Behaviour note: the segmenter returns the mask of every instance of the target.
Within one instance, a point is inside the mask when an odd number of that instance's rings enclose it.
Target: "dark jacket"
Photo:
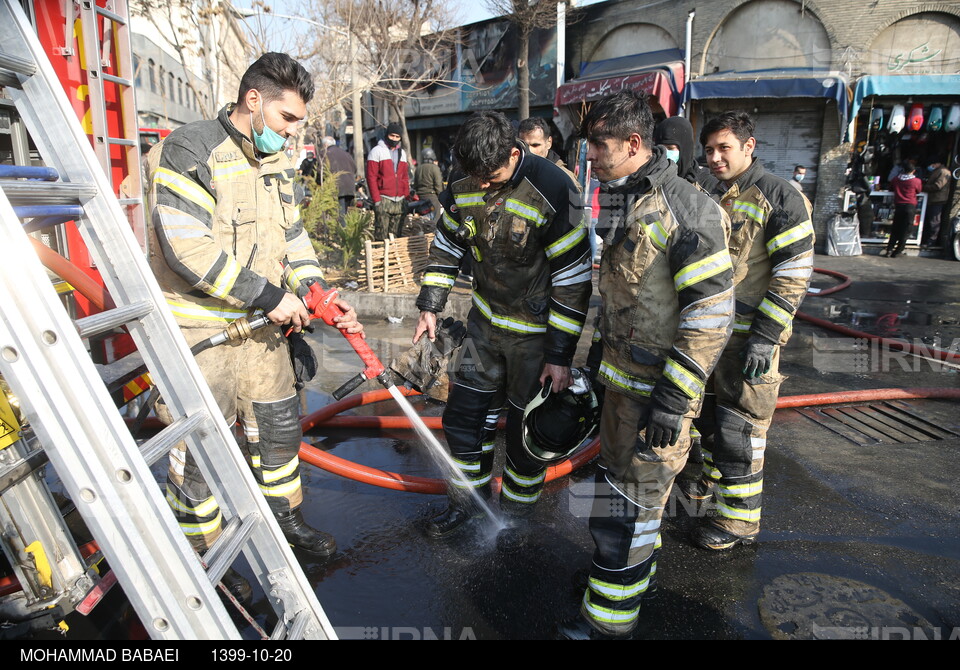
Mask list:
[[[354,159],[344,149],[332,144],[321,153],[321,161],[327,162],[331,172],[337,176],[338,197],[354,197],[356,188],[356,169]]]

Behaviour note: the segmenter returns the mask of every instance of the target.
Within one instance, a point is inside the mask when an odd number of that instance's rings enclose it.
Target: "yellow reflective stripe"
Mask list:
[[[642,225],[644,230],[654,244],[656,246],[662,251],[666,249],[668,239],[668,235],[662,226],[660,220],[649,224]]]
[[[521,486],[533,486],[541,483],[544,481],[546,474],[545,470],[538,475],[531,477],[520,475],[507,466],[504,471],[512,481]]]
[[[741,509],[730,507],[717,500],[717,510],[723,517],[735,520],[750,522],[758,522],[761,518],[761,508],[750,510]]]
[[[429,286],[452,287],[455,283],[455,276],[432,272],[430,273],[425,273],[421,283],[424,286]]]
[[[764,221],[764,212],[756,204],[744,201],[735,200],[732,209],[733,212],[740,212],[752,219],[763,225]]]
[[[768,255],[773,253],[779,249],[789,245],[808,236],[812,236],[814,233],[812,222],[808,219],[771,239],[767,244]]]
[[[455,464],[461,471],[468,472],[480,472],[480,462],[468,462],[464,461],[451,457]]]
[[[758,307],[759,311],[784,326],[789,326],[794,316],[778,306],[765,297]]]
[[[549,310],[548,324],[559,330],[575,335],[579,336],[583,329],[583,324],[567,317],[553,310]]]
[[[166,187],[209,212],[212,216],[216,204],[214,198],[197,183],[177,173],[165,168],[159,167],[154,174],[154,183]]]
[[[504,480],[501,490],[501,494],[506,498],[513,501],[522,503],[531,504],[536,503],[540,495],[539,491],[533,494],[525,495],[512,491],[509,485]]]
[[[198,517],[209,516],[219,509],[217,501],[212,496],[203,501],[195,507],[191,507],[181,502],[170,487],[167,487],[166,494],[166,499],[169,505],[175,510],[193,515]]]
[[[319,267],[311,265],[306,265],[295,268],[291,268],[288,273],[286,281],[287,286],[294,291],[298,288],[303,281],[314,278],[319,279],[323,279],[323,274]]]
[[[639,605],[633,609],[622,611],[595,605],[591,602],[589,597],[590,589],[588,589],[584,595],[583,606],[586,612],[595,620],[608,623],[621,623],[630,622],[634,620],[638,617]]]
[[[751,328],[752,323],[752,319],[745,318],[743,319],[735,319],[733,327],[734,332],[738,332],[742,333],[749,332]]]
[[[212,174],[213,178],[221,178],[226,176],[243,174],[254,171],[245,159],[238,160],[227,161],[215,165]]]
[[[444,211],[441,217],[441,221],[446,228],[450,231],[455,233],[459,227],[459,224],[454,220]]]
[[[174,315],[183,318],[188,318],[197,320],[220,321],[231,321],[247,315],[247,310],[242,308],[216,307],[205,307],[200,305],[181,303],[171,300],[167,300],[167,303]]]
[[[230,293],[241,271],[242,267],[235,259],[228,257],[225,265],[215,281],[209,294],[218,298],[224,298]]]
[[[301,479],[299,476],[287,483],[273,486],[260,485],[260,490],[265,496],[274,497],[287,497],[301,488]]]
[[[547,217],[537,209],[523,202],[513,199],[508,199],[505,206],[505,210],[532,222],[538,227],[542,226],[547,221]]]
[[[490,482],[493,474],[489,473],[482,477],[477,479],[469,478],[465,481],[455,478],[449,480],[450,483],[455,486],[462,489],[479,488]]]
[[[222,525],[222,514],[218,512],[217,516],[213,520],[202,523],[195,523],[181,522],[179,525],[184,534],[188,536],[200,536],[207,535],[217,530]]]
[[[672,359],[668,359],[664,368],[664,375],[677,386],[689,397],[694,399],[700,396],[704,389],[704,383]]]
[[[619,387],[637,392],[645,396],[649,396],[654,388],[655,381],[636,377],[616,368],[605,361],[602,361],[599,370],[598,375]]]
[[[299,465],[299,457],[294,457],[293,459],[279,468],[273,470],[269,470],[265,468],[262,469],[262,476],[264,483],[267,483],[277,481],[286,477],[293,473]]]
[[[551,259],[567,251],[572,248],[586,236],[586,231],[582,225],[578,225],[572,230],[550,245],[545,248],[546,258]]]
[[[728,249],[724,249],[684,268],[674,275],[675,288],[678,292],[694,284],[704,280],[732,267]]]
[[[485,453],[493,451],[495,447],[495,441],[486,442],[482,443],[481,448],[482,452]]]
[[[455,194],[454,198],[455,202],[458,207],[481,206],[484,204],[484,200],[485,192],[480,192],[478,193],[469,193]]]
[[[762,493],[763,483],[762,478],[759,482],[729,486],[719,486],[718,491],[722,496],[729,497],[748,498]]]
[[[633,584],[623,585],[608,583],[592,577],[589,578],[588,587],[593,591],[599,595],[609,600],[618,601],[627,599],[642,594],[648,589],[650,578],[648,577],[639,582]]]
[[[527,334],[532,334],[545,333],[547,329],[546,325],[525,322],[500,315],[494,314],[487,303],[478,293],[474,292],[473,297],[473,303],[481,313],[485,317],[495,326],[512,331]]]

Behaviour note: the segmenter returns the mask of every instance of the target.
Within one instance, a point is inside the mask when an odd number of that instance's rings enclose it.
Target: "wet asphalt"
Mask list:
[[[956,482],[960,449],[960,414],[956,400],[912,400],[856,405],[853,419],[814,410],[778,410],[769,433],[764,481],[763,523],[757,544],[714,554],[693,547],[687,535],[700,517],[714,513],[712,501],[697,506],[674,494],[664,516],[658,597],[643,603],[635,639],[930,639],[960,638],[960,505]],[[533,516],[513,528],[518,546],[498,548],[492,525],[477,519],[453,537],[440,541],[425,536],[424,521],[444,507],[444,497],[385,490],[304,465],[305,515],[310,523],[336,535],[339,552],[324,564],[298,555],[321,603],[341,639],[551,639],[558,622],[577,613],[583,590],[575,586],[575,572],[589,565],[593,550],[587,520],[595,465],[590,464],[567,478],[548,484]],[[834,295],[807,298],[801,311],[869,332],[960,350],[960,263],[929,258],[817,257],[814,265],[850,274],[854,285]],[[783,353],[781,396],[877,388],[959,387],[957,367],[936,365],[915,357],[891,355],[797,320],[793,337]],[[411,430],[375,431],[315,429],[304,439],[344,459],[407,475],[437,476],[439,471]],[[304,396],[307,413],[332,401],[330,392],[362,368],[339,336],[318,330],[311,338],[321,369]],[[385,363],[406,348],[416,316],[369,312],[362,315],[371,344]],[[129,612],[107,623],[77,629],[76,639],[117,636],[132,627]],[[391,400],[345,412],[350,415],[402,413]],[[440,415],[443,405],[431,400],[415,401],[422,415]],[[261,625],[269,623],[266,604],[259,598],[251,607]],[[898,430],[878,427],[876,416],[904,419]],[[838,281],[817,274],[814,284],[825,289]],[[590,334],[585,334],[575,364],[584,359]],[[402,324],[388,323],[386,316],[403,316]],[[242,627],[245,637],[257,639],[253,628]]]

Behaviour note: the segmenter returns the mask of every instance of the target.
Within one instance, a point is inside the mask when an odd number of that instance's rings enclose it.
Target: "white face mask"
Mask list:
[[[666,158],[673,161],[674,163],[679,164],[680,153],[679,150],[667,149],[665,151]]]
[[[795,174],[794,177],[795,181],[800,182],[804,181],[805,174]]]

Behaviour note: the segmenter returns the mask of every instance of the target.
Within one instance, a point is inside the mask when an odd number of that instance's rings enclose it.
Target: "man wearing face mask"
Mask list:
[[[678,176],[697,186],[709,193],[718,183],[716,178],[711,175],[710,171],[700,166],[695,159],[694,152],[695,145],[693,129],[689,121],[682,117],[669,117],[658,123],[654,130],[654,143],[664,147],[667,158],[676,164]]]
[[[793,174],[790,184],[800,192],[803,193],[802,183],[806,175],[807,170],[805,166],[800,165],[796,165]]]
[[[243,428],[245,453],[260,487],[291,546],[320,557],[332,556],[336,546],[333,537],[308,526],[303,517],[298,453],[301,437],[294,368],[284,330],[291,327],[297,333],[311,321],[302,299],[312,283],[322,280],[319,264],[300,219],[301,192],[294,179],[296,170],[282,148],[296,132],[315,89],[307,70],[284,54],[266,53],[242,76],[237,103],[222,108],[217,119],[192,123],[175,130],[149,154],[153,210],[151,266],[189,345],[202,341],[237,319],[261,313],[279,326],[263,328],[244,341],[220,345],[198,354],[196,359],[229,426],[239,421]],[[201,553],[209,549],[222,533],[222,517],[218,505],[190,452],[182,442],[171,450],[166,496],[192,546]],[[351,306],[339,300],[344,313],[336,327],[352,333],[363,331]],[[225,578],[236,595],[242,593],[237,574]],[[170,414],[160,401],[157,411],[168,422]]]
[[[387,126],[385,137],[371,150],[367,162],[367,182],[370,194],[375,204],[376,217],[374,238],[378,240],[387,239],[391,233],[396,237],[400,237],[405,207],[404,203],[410,192],[408,159],[406,153],[400,145],[402,128],[399,123],[393,122]]]

